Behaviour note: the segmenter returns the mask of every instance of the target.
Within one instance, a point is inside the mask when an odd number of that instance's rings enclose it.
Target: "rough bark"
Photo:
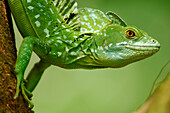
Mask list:
[[[17,82],[16,79],[15,75],[13,72],[14,66],[16,59],[16,52],[14,35],[12,23],[11,18],[10,10],[7,3],[7,0],[0,0],[0,113],[30,113],[31,111],[29,108],[28,104],[24,99],[21,93],[17,99],[13,99],[14,95],[15,95],[16,83]]]

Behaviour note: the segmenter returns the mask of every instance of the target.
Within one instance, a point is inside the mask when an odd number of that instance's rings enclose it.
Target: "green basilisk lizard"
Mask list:
[[[83,8],[77,9],[77,3],[73,0],[8,0],[9,5],[15,21],[20,32],[24,38],[20,48],[15,67],[15,71],[17,79],[17,86],[16,93],[14,97],[16,99],[18,96],[20,86],[25,99],[32,104],[28,96],[33,91],[41,77],[45,69],[51,65],[55,65],[67,69],[74,69],[81,68],[85,69],[108,68],[118,68],[134,62],[141,60],[150,56],[154,54],[159,50],[160,46],[159,42],[151,37],[146,33],[137,27],[129,26],[122,20],[119,16],[112,12],[103,13],[102,11],[95,9],[87,8]],[[40,58],[40,62],[35,65],[29,74],[27,78],[26,82],[24,82],[24,72],[26,68],[31,56],[33,50]]]

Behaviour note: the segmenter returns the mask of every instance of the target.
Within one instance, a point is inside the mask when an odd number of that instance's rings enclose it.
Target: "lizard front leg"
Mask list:
[[[29,102],[31,108],[32,106],[33,108],[33,105],[28,97],[27,93],[28,94],[31,94],[31,92],[26,89],[24,85],[24,73],[27,66],[30,60],[30,59],[33,49],[36,49],[38,53],[43,55],[48,54],[48,53],[50,49],[50,47],[43,41],[35,37],[27,36],[29,37],[25,37],[21,45],[18,55],[17,60],[15,66],[15,71],[17,79],[17,84],[16,93],[14,97],[15,100],[18,97],[19,93],[19,88],[21,87],[22,92],[25,99]]]

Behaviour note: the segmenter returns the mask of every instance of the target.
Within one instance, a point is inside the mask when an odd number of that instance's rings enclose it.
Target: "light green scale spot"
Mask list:
[[[27,3],[29,3],[33,0],[27,0]]]
[[[35,16],[36,19],[40,17],[40,14],[38,14],[36,15]]]
[[[62,54],[62,52],[57,52],[59,58]]]
[[[61,44],[63,43],[63,42],[59,40],[56,41]]]
[[[35,23],[37,27],[41,27],[39,26],[41,25],[39,21],[36,21]]]
[[[49,32],[49,31],[46,27],[44,30],[45,34],[46,32],[46,37],[50,37]]]
[[[33,10],[35,8],[32,6],[28,6],[29,11],[30,10]]]

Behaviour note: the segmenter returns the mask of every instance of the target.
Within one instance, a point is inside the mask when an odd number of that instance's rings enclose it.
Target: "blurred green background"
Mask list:
[[[141,61],[134,63],[122,68],[116,69],[85,70],[68,70],[64,69],[54,66],[52,66],[46,70],[38,86],[34,92],[33,100],[34,106],[35,104],[34,111],[37,113],[130,113],[140,106],[145,100],[149,94],[153,83],[163,65],[167,62],[170,57],[170,51],[169,53],[170,45],[170,27],[170,0],[107,0],[77,0],[80,7],[87,7],[99,9],[105,12],[109,11],[113,11],[119,15],[130,25],[136,26],[142,29],[152,36],[156,38],[161,44],[161,49],[158,53],[151,57]],[[39,59],[34,53],[31,59],[31,61],[29,65],[25,74],[27,74],[31,68]],[[20,46],[22,39],[15,26],[15,30],[17,49]]]

